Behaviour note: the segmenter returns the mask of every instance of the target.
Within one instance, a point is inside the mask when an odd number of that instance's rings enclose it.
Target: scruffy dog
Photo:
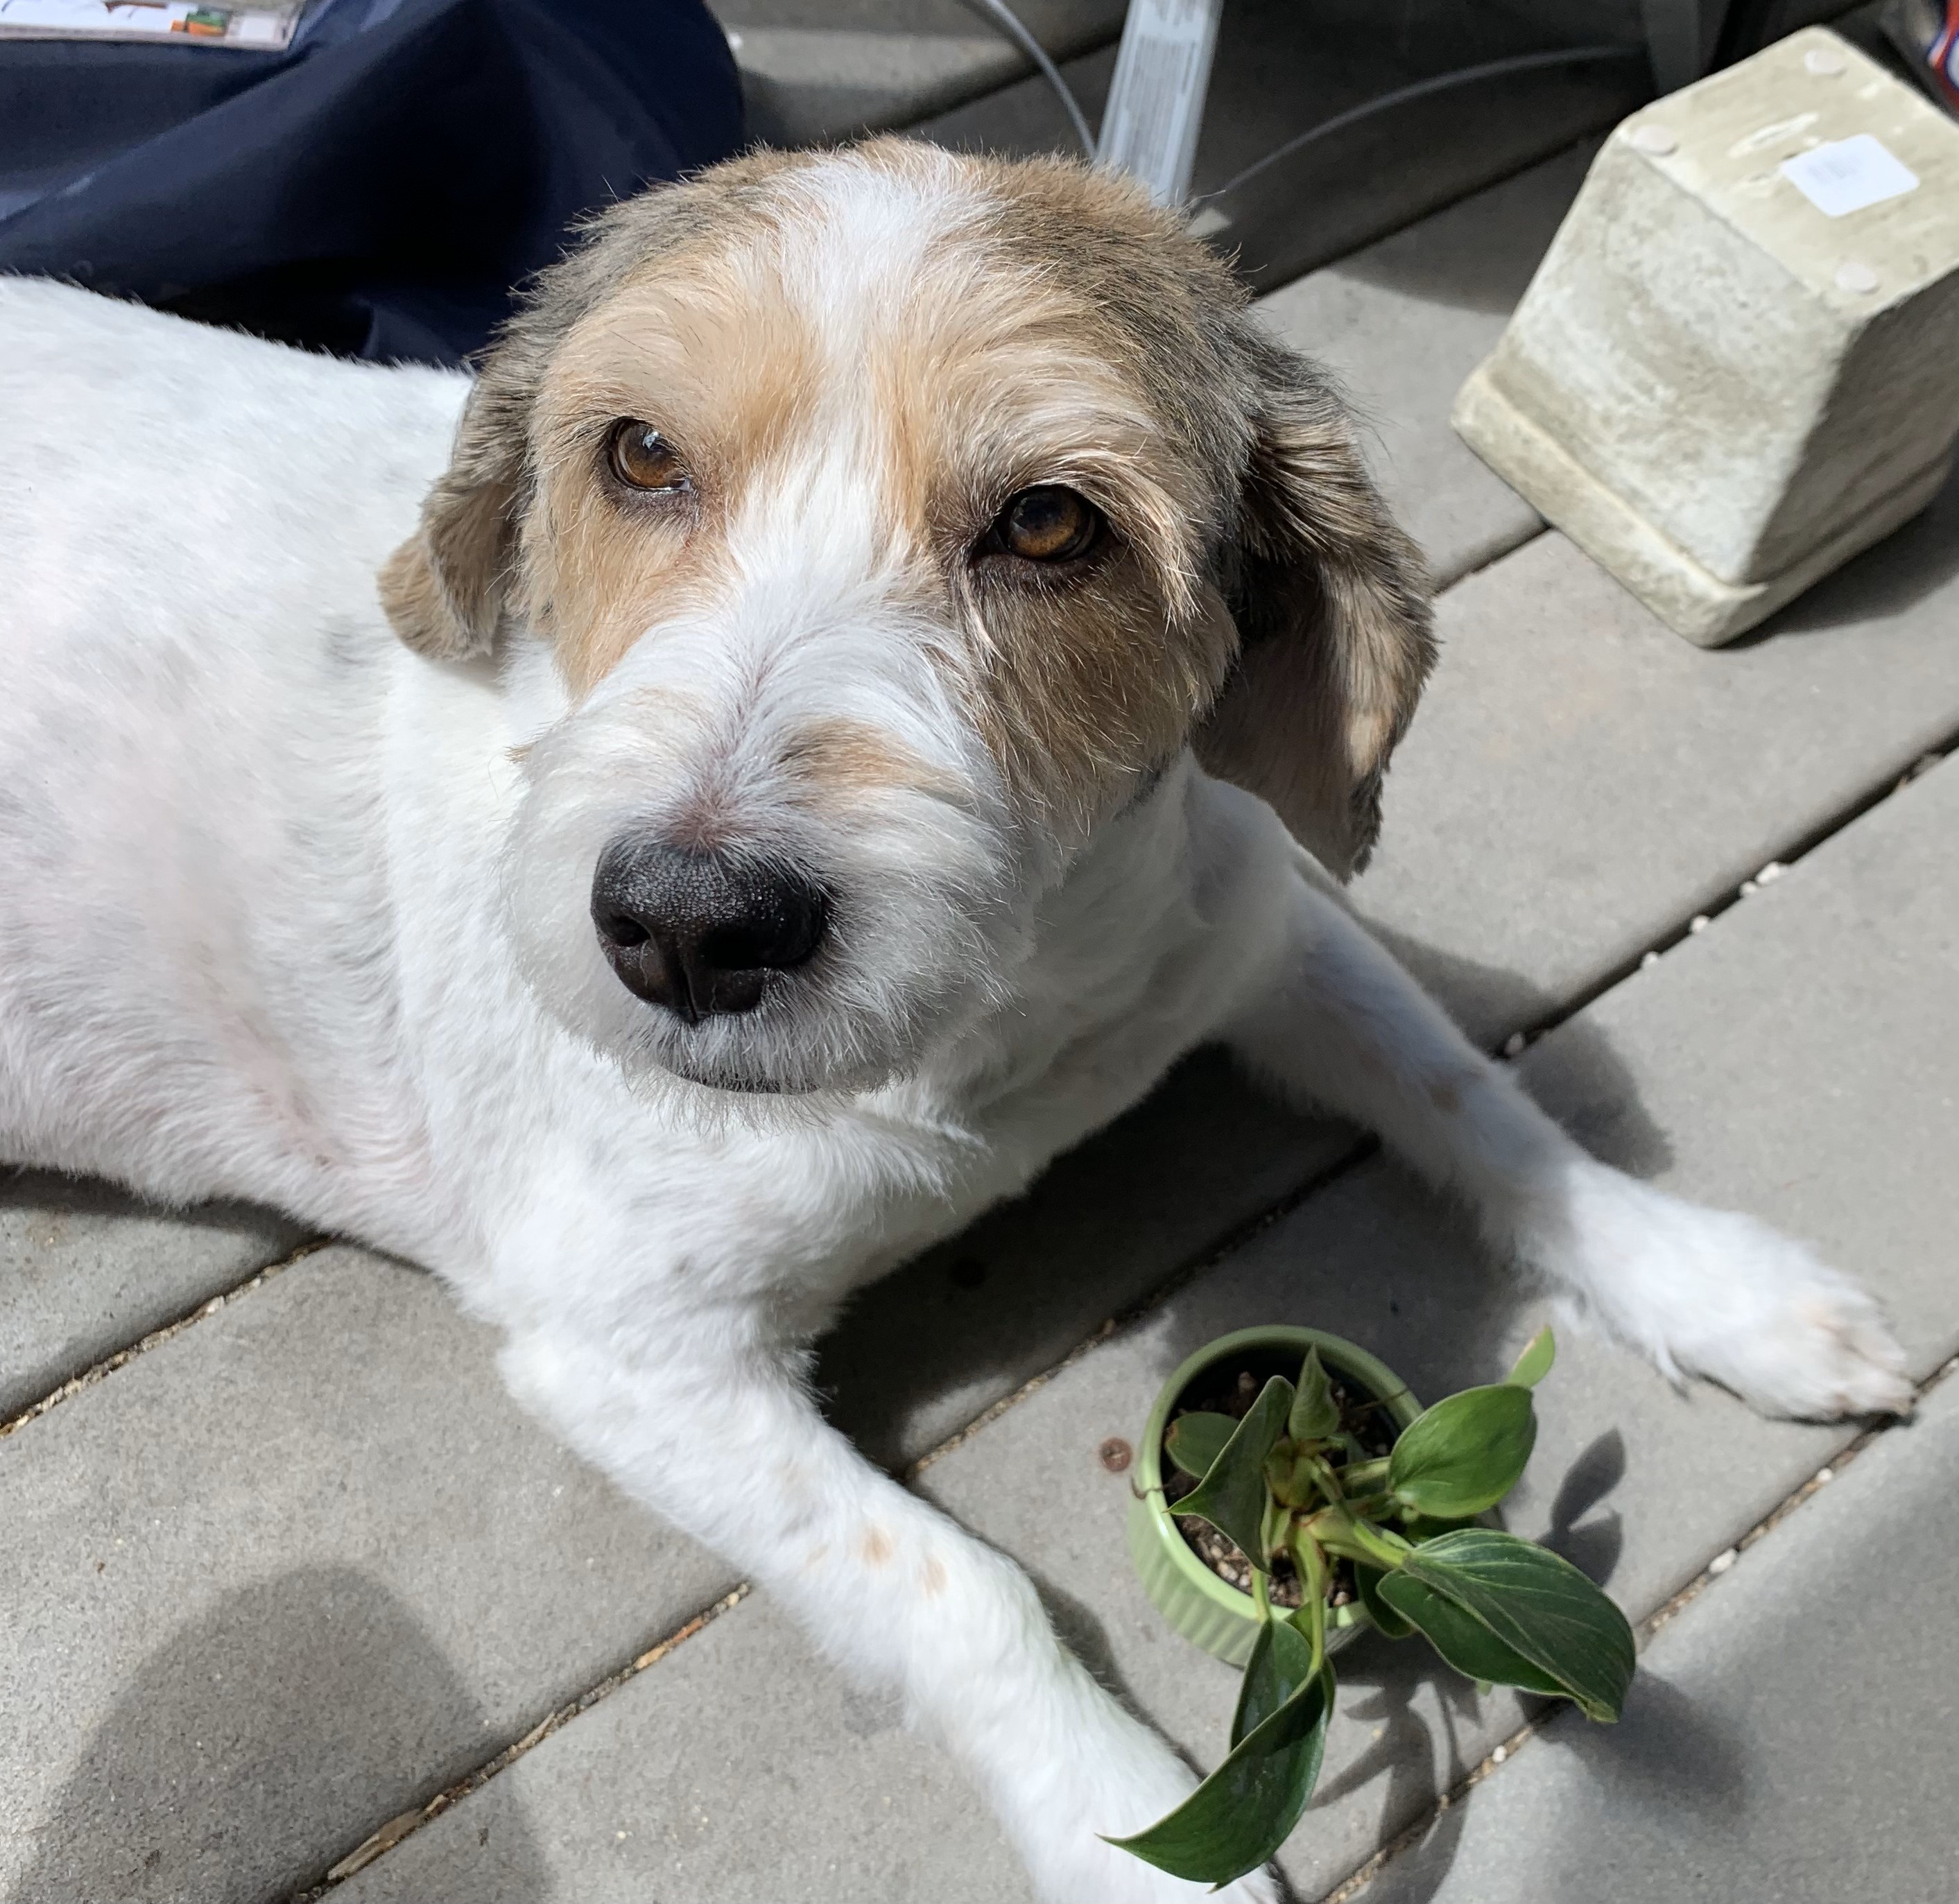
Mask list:
[[[1468,1204],[1492,1250],[1558,1286],[1661,1369],[1713,1378],[1766,1410],[1814,1416],[1908,1407],[1900,1350],[1859,1287],[1749,1217],[1690,1207],[1589,1160],[1461,1036],[1350,916],[1336,890],[1376,836],[1383,772],[1432,659],[1418,559],[1384,512],[1327,385],[1258,330],[1221,265],[1126,184],[1056,161],[1009,165],[887,141],[844,153],[749,157],[610,210],[536,288],[477,377],[341,365],[40,282],[1,283],[0,1154],[109,1177],[164,1199],[252,1198],[428,1264],[506,1336],[502,1366],[522,1401],[621,1487],[779,1591],[827,1652],[962,1757],[1049,1898],[1092,1904],[1198,1894],[1098,1839],[1151,1822],[1191,1787],[1191,1772],[1061,1648],[1021,1572],[861,1458],[811,1405],[805,1347],[847,1294],[1028,1181],[1202,1042],[1222,1040],[1276,1087],[1359,1119]]]

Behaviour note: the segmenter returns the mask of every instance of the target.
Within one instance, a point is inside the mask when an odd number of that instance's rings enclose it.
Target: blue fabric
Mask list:
[[[510,287],[559,254],[567,227],[582,213],[730,154],[742,139],[739,84],[723,36],[699,0],[317,0],[284,52],[67,41],[0,41],[0,270],[53,274],[198,316],[353,356],[453,363],[481,346],[508,307]]]

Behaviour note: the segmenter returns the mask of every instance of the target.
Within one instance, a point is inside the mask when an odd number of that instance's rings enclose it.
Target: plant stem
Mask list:
[[[1412,1544],[1386,1530],[1369,1525],[1343,1506],[1326,1509],[1306,1522],[1306,1531],[1326,1550],[1389,1572],[1399,1568],[1407,1554],[1413,1550]]]
[[[1317,1456],[1302,1455],[1299,1462],[1329,1503],[1338,1503],[1344,1499],[1345,1493],[1341,1480],[1328,1462]]]
[[[1326,1600],[1329,1574],[1325,1557],[1316,1541],[1303,1525],[1296,1523],[1291,1531],[1291,1547],[1302,1586],[1302,1612],[1306,1615],[1308,1639],[1312,1649],[1310,1674],[1319,1672],[1325,1658]]]
[[[1349,1495],[1365,1492],[1376,1483],[1386,1480],[1389,1471],[1391,1457],[1386,1456],[1345,1464],[1339,1471],[1343,1490]]]

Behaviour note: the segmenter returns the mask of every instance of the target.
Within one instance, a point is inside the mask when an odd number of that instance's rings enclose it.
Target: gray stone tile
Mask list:
[[[904,1730],[894,1709],[845,1689],[777,1606],[748,1601],[521,1758],[506,1771],[331,1894],[347,1904],[645,1904],[654,1899],[719,1904],[779,1899],[806,1904],[1010,1904],[1029,1896],[1016,1858],[955,1765]]]
[[[1713,654],[1681,642],[1560,535],[1543,535],[1449,591],[1440,607],[1443,659],[1388,781],[1383,846],[1354,891],[1360,908],[1478,1039],[1491,1042],[1607,981],[1654,940],[1826,825],[1959,730],[1959,648],[1949,633],[1959,605],[1959,479],[1923,515],[1734,647]]]
[[[298,1226],[269,1213],[238,1207],[210,1207],[168,1214],[144,1206],[104,1185],[0,1167],[0,1421],[10,1418],[85,1369],[189,1311],[296,1247],[304,1235]]]
[[[373,1256],[338,1248],[306,1258],[0,1442],[0,1895],[27,1904],[193,1899],[211,1904],[274,1896],[319,1874],[380,1823],[452,1781],[727,1589],[725,1568],[638,1512],[517,1413],[494,1372],[491,1332],[465,1320],[432,1278]]]
[[[750,136],[774,145],[805,144],[849,137],[868,129],[903,125],[1015,80],[1030,70],[1030,62],[980,8],[953,0],[713,0],[712,10],[728,33],[741,74]],[[1120,33],[1125,0],[1014,0],[1013,11],[1052,56],[1076,56]]]
[[[1530,1083],[1608,1156],[1691,1195],[1753,1209],[1815,1239],[1869,1277],[1894,1307],[1922,1374],[1959,1344],[1959,1308],[1943,1248],[1959,1212],[1949,1160],[1959,1136],[1959,1030],[1948,1008],[1959,893],[1942,848],[1959,818],[1959,766],[1936,769],[1532,1050]],[[470,1847],[517,1834],[545,1852],[541,1896],[622,1896],[683,1871],[682,1895],[731,1873],[729,1894],[831,1896],[826,1860],[862,1856],[863,1896],[966,1896],[974,1868],[996,1897],[1023,1894],[990,1863],[995,1842],[964,1789],[929,1747],[896,1746],[756,1599],[678,1652],[374,1867],[357,1900],[428,1897],[437,1872],[463,1871],[468,1895],[500,1899]],[[1077,1649],[1202,1763],[1214,1763],[1228,1722],[1235,1676],[1172,1639],[1129,1578],[1122,1531],[1129,1489],[1096,1459],[1104,1437],[1135,1435],[1163,1376],[1192,1346],[1226,1329],[1274,1319],[1329,1325],[1388,1354],[1421,1392],[1436,1394],[1498,1371],[1541,1319],[1541,1306],[1501,1284],[1473,1258],[1459,1217],[1379,1163],[1326,1188],[1141,1322],[1097,1347],[926,1470],[922,1490],[1030,1567]],[[1509,1518],[1601,1576],[1635,1617],[1649,1612],[1842,1446],[1850,1430],[1764,1423],[1715,1391],[1678,1395],[1630,1357],[1567,1332],[1558,1369],[1541,1391],[1540,1449]],[[1319,1895],[1413,1819],[1518,1723],[1525,1709],[1507,1694],[1479,1701],[1419,1649],[1364,1639],[1341,1655],[1342,1700],[1319,1797],[1285,1859],[1301,1896]],[[772,1788],[818,1795],[782,1826],[757,1794]],[[867,1794],[892,1796],[896,1826],[866,1833]]]
[[[1456,436],[1447,420],[1458,388],[1493,346],[1582,181],[1592,148],[1588,141],[1264,297],[1259,312],[1277,334],[1333,371],[1364,418],[1373,465],[1398,519],[1424,547],[1437,585],[1445,586],[1532,537],[1543,527],[1541,518]]]
[[[1662,1627],[1645,1655],[1622,1722],[1608,1730],[1557,1720],[1449,1810],[1361,1893],[1373,1904],[1564,1904],[1577,1896],[1606,1904],[1661,1896],[1686,1904],[1773,1899],[1779,1904],[1838,1904],[1849,1898],[1941,1900],[1959,1894],[1959,1839],[1953,1831],[1952,1797],[1959,1782],[1959,1630],[1951,1616],[1959,1529],[1950,1509],[1959,1484],[1959,1382],[1947,1380],[1910,1425],[1888,1432]]]

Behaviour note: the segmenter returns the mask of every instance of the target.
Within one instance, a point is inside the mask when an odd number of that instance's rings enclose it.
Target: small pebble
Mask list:
[[[1494,1763],[1501,1764],[1506,1761],[1508,1755],[1507,1747],[1500,1744],[1495,1747],[1491,1754],[1492,1760]]]
[[[1820,1484],[1827,1484],[1834,1479],[1834,1469],[1826,1467],[1818,1471],[1815,1479]]]
[[[1764,865],[1754,877],[1757,885],[1767,885],[1780,878],[1787,869],[1782,863],[1772,862]]]
[[[1511,1035],[1506,1041],[1503,1048],[1503,1055],[1508,1058],[1514,1058],[1520,1055],[1526,1049],[1527,1041],[1523,1033],[1516,1033]]]
[[[1840,75],[1845,69],[1845,62],[1841,54],[1828,47],[1817,47],[1809,50],[1804,55],[1804,65],[1807,71],[1813,76],[1834,77]]]
[[[1670,154],[1677,149],[1678,141],[1674,135],[1662,125],[1649,122],[1635,129],[1630,135],[1632,142],[1638,150],[1653,156],[1662,157]]]
[[[1738,1558],[1737,1550],[1731,1548],[1716,1556],[1709,1563],[1708,1571],[1712,1575],[1722,1575],[1732,1567]]]
[[[1862,262],[1851,261],[1839,265],[1835,273],[1835,282],[1840,289],[1854,294],[1865,295],[1874,293],[1879,288],[1880,280],[1875,271]]]
[[[1658,951],[1649,950],[1643,955],[1640,962],[1640,969],[1649,969],[1660,962],[1660,955]]]
[[[1743,881],[1739,888],[1740,894],[1743,896],[1752,896],[1759,890],[1757,883],[1752,880]]]
[[[1698,934],[1707,929],[1711,922],[1707,915],[1697,915],[1689,922],[1688,930],[1691,934]]]
[[[1133,1452],[1130,1444],[1121,1438],[1111,1437],[1102,1442],[1098,1450],[1098,1458],[1106,1470],[1112,1473],[1119,1473],[1126,1471],[1131,1464]]]

